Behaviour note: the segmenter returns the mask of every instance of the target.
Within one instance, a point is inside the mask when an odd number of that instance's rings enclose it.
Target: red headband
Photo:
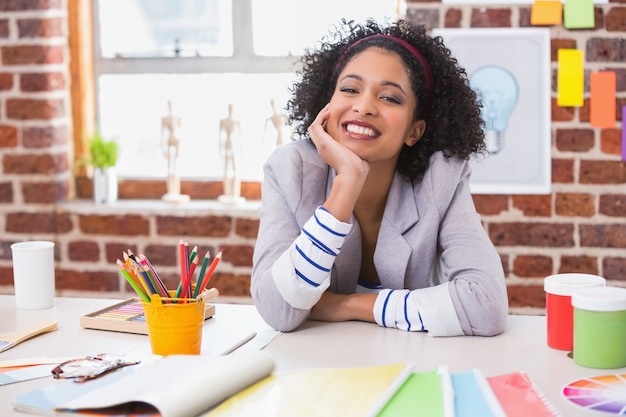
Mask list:
[[[384,38],[392,40],[402,46],[412,54],[420,63],[423,69],[428,90],[428,95],[425,107],[425,115],[427,115],[431,105],[434,87],[432,73],[429,65],[425,57],[413,46],[401,38],[392,35],[384,34],[375,34],[359,39],[347,47],[343,52],[337,61],[336,68],[338,68],[342,63],[349,51],[357,45],[366,40],[377,38]]]

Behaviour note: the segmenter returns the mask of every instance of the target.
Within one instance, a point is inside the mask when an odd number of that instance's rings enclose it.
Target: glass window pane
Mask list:
[[[254,49],[257,54],[267,56],[274,56],[301,55],[306,47],[311,47],[327,33],[330,25],[337,24],[342,18],[362,22],[371,17],[379,21],[395,20],[397,12],[397,2],[392,0],[318,0],[305,2],[290,0],[252,0],[252,10]],[[280,19],[280,24],[275,23]]]
[[[271,120],[273,114],[272,101],[278,113],[284,108],[288,98],[288,88],[294,80],[295,74],[251,74],[230,73],[226,74],[159,74],[103,75],[99,78],[99,107],[101,132],[107,137],[116,137],[121,146],[121,155],[117,168],[121,177],[165,178],[167,174],[167,163],[160,144],[167,132],[162,131],[161,118],[168,116],[168,100],[172,101],[173,115],[181,117],[181,127],[175,132],[180,141],[179,155],[177,163],[181,177],[223,179],[223,164],[219,154],[220,120],[228,117],[228,107],[232,102],[233,110],[232,118],[239,121],[239,128],[232,137],[241,143],[240,174],[242,180],[260,180],[262,176],[262,164],[276,145],[278,133]],[[284,141],[290,140],[288,127],[283,128]]]
[[[185,56],[229,56],[233,54],[232,37],[232,13],[230,0],[100,0],[98,7],[100,30],[100,45],[103,57],[109,58],[117,56],[128,57],[162,57]]]

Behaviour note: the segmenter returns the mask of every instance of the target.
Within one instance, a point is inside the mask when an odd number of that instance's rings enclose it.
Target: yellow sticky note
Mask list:
[[[583,52],[575,49],[559,49],[557,55],[558,62],[557,83],[557,105],[565,107],[570,106],[582,107],[583,103],[584,81],[584,73]]]
[[[616,121],[616,72],[604,71],[590,73],[590,123],[592,127],[609,128],[614,128]]]
[[[562,22],[562,12],[563,8],[560,0],[551,0],[545,1],[541,0],[537,0],[532,4],[530,21],[531,25],[560,25]]]
[[[570,29],[591,28],[595,28],[595,16],[593,0],[565,0],[563,8],[564,20],[564,27]]]

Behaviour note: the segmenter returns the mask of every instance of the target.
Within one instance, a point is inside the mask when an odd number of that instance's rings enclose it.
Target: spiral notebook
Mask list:
[[[560,417],[562,416],[557,409],[543,393],[533,382],[525,372],[521,371],[515,372],[486,378],[492,390],[499,402],[507,417]]]

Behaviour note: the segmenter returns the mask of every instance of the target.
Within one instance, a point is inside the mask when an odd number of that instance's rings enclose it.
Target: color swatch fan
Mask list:
[[[570,383],[563,388],[563,394],[568,400],[577,405],[587,409],[605,412],[617,415],[626,415],[626,374],[611,374],[609,375],[602,375],[580,379]]]

